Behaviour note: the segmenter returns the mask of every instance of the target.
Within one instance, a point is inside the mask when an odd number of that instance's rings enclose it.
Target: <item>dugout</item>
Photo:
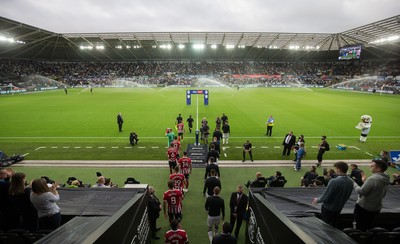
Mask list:
[[[353,215],[354,208],[357,198],[357,194],[353,191],[352,195],[345,205],[338,220],[338,229],[332,227],[319,219],[321,204],[315,205],[311,203],[313,198],[321,195],[325,188],[252,188],[249,194],[249,212],[246,233],[246,243],[255,243],[259,244],[264,243],[354,243],[353,240],[340,230],[347,227],[352,227]],[[390,187],[383,202],[383,208],[379,216],[374,219],[374,225],[389,229],[391,229],[398,225],[400,216],[400,207],[398,203],[400,200],[400,187]]]
[[[139,184],[134,188],[87,188],[59,189],[60,201],[57,203],[61,210],[63,225],[35,243],[143,243],[151,243],[147,209],[148,201],[148,193],[146,184]]]

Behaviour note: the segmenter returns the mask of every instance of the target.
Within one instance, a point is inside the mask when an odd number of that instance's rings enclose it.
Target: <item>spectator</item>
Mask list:
[[[305,173],[305,174],[301,179],[301,186],[306,187],[312,182],[312,180],[316,179],[318,177],[318,173],[316,172],[316,168],[315,166],[311,166],[311,170]]]
[[[17,228],[19,228],[31,231],[35,231],[38,226],[38,214],[35,208],[32,204],[30,200],[31,189],[29,187],[25,187],[25,182],[26,174],[18,172],[13,174],[10,184],[9,193],[12,206],[13,205],[17,215],[16,220],[19,222]]]
[[[61,223],[61,218],[60,209],[56,203],[60,199],[59,195],[57,191],[58,183],[54,182],[50,188],[44,179],[40,178],[41,179],[36,179],[32,181],[31,186],[32,192],[30,196],[30,200],[36,209],[38,213],[39,221],[39,229],[49,229],[53,230],[59,227]]]
[[[220,189],[217,185],[213,190],[214,195],[212,196],[208,196],[205,204],[205,208],[208,213],[207,223],[208,227],[208,235],[210,242],[212,241],[214,236],[218,234],[218,227],[221,220],[221,213],[222,215],[222,220],[226,219],[225,218],[225,209],[224,200],[219,196],[220,190]],[[214,227],[214,234],[213,231],[213,225]]]
[[[220,235],[215,236],[212,242],[212,244],[237,244],[237,240],[235,237],[231,236],[231,232],[232,228],[230,224],[231,223],[225,222],[224,223],[222,227],[222,231]]]
[[[357,164],[351,164],[351,168],[352,170],[350,174],[350,178],[354,180],[359,186],[362,186],[363,184],[362,178],[364,177],[365,178],[364,172],[360,169],[358,168]]]
[[[366,179],[361,187],[354,182],[354,189],[358,195],[358,199],[355,206],[354,213],[355,220],[357,229],[365,231],[371,228],[372,221],[375,216],[378,215],[382,207],[382,201],[386,194],[388,186],[390,183],[390,177],[385,172],[387,169],[387,165],[384,161],[380,160],[373,160],[370,169],[372,175]]]
[[[275,175],[268,178],[268,186],[271,187],[284,187],[284,186],[287,182],[287,181],[280,171],[276,171]]]
[[[261,187],[261,188],[265,187],[267,183],[267,179],[264,177],[263,177],[261,172],[257,172],[256,175],[256,177],[254,181],[250,181],[250,179],[245,185],[247,188],[252,187]]]
[[[2,219],[1,218],[0,225],[1,229],[7,230],[16,228],[17,222],[16,223],[16,218],[17,218],[13,209],[14,208],[10,198],[9,192],[10,182],[5,180],[8,178],[7,171],[4,169],[0,169],[0,212]]]
[[[103,176],[99,176],[97,180],[96,184],[95,184],[91,187],[96,188],[110,188],[110,186],[105,185],[106,181],[105,177]]]
[[[306,153],[306,151],[304,147],[304,143],[300,142],[299,144],[299,148],[296,153],[297,157],[296,164],[294,167],[294,170],[298,171],[301,170],[301,162],[303,157],[305,157]]]
[[[326,136],[324,134],[321,138],[321,142],[318,146],[319,149],[318,152],[317,158],[318,162],[316,164],[317,168],[318,167],[322,164],[323,156],[323,155],[325,152],[330,150],[330,148],[329,144],[326,140]]]
[[[341,212],[344,205],[347,201],[352,193],[353,187],[353,181],[346,175],[348,168],[347,163],[343,162],[338,162],[333,165],[336,169],[337,177],[329,181],[328,185],[321,197],[313,199],[313,204],[322,203],[321,210],[321,219],[336,228],[337,219]]]
[[[389,152],[384,150],[383,150],[380,152],[379,159],[381,160],[388,164],[389,167],[391,163]]]

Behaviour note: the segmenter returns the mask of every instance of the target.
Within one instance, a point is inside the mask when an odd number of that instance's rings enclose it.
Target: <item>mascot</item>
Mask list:
[[[371,128],[372,122],[372,117],[369,115],[362,115],[361,117],[361,121],[356,127],[356,128],[361,130],[361,135],[359,140],[360,142],[365,143],[367,139],[367,135],[369,134]]]

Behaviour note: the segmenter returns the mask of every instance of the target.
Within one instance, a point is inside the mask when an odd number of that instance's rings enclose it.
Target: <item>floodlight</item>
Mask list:
[[[381,38],[371,42],[369,43],[373,44],[377,44],[390,42],[398,40],[400,37],[399,35],[394,35],[396,36],[390,36],[385,38]]]
[[[118,49],[122,49],[122,47],[123,46],[119,45],[114,48]]]
[[[228,49],[232,49],[236,46],[232,45],[226,45],[226,48]]]
[[[171,49],[171,45],[169,44],[165,45],[167,44],[164,44],[159,46],[161,49]]]
[[[293,45],[289,46],[289,49],[293,49],[296,50],[300,48],[300,47],[296,45]]]
[[[217,49],[217,45],[216,44],[212,44],[214,45],[211,45],[212,50],[213,49]]]
[[[99,50],[104,50],[105,47],[102,45],[96,45],[96,49]]]
[[[185,47],[185,45],[181,44],[179,44],[178,47],[180,49],[184,49]]]
[[[126,47],[127,49],[131,49],[131,46],[127,45]]]
[[[245,48],[245,45],[239,45],[238,48],[243,49]]]
[[[193,49],[204,49],[205,47],[205,45],[203,44],[193,44],[192,48],[193,46]]]

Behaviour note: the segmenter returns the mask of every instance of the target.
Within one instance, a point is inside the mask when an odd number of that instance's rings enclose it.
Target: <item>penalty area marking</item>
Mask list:
[[[364,153],[370,156],[372,156],[374,155],[367,152]]]
[[[227,155],[228,154],[224,153],[224,156],[227,157]]]

